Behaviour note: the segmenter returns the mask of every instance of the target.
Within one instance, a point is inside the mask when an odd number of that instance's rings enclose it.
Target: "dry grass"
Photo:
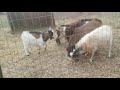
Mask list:
[[[66,51],[63,43],[61,46],[57,46],[54,40],[46,42],[48,43],[48,47],[46,52],[43,52],[43,48],[41,48],[40,52],[41,52],[40,56],[36,47],[31,47],[31,52],[29,57],[25,56],[24,57],[24,53],[21,40],[20,39],[20,34],[22,33],[17,33],[13,35],[9,32],[8,27],[2,28],[0,30],[0,63],[2,67],[3,72],[3,76],[6,78],[49,78],[49,77],[53,78],[57,77],[58,78],[101,78],[115,78],[120,77],[120,59],[119,61],[120,55],[120,40],[119,19],[120,13],[102,13],[102,15],[94,13],[95,14],[88,14],[86,13],[80,17],[72,19],[72,18],[65,22],[65,23],[70,22],[72,22],[78,19],[79,18],[84,18],[97,17],[101,19],[102,19],[105,24],[112,25],[114,29],[113,30],[114,37],[113,43],[112,54],[111,58],[108,58],[107,56],[108,52],[104,50],[101,49],[98,54],[95,55],[93,63],[90,63],[89,61],[89,57],[84,57],[86,56],[81,57],[79,62],[74,62],[65,58],[66,52]]]

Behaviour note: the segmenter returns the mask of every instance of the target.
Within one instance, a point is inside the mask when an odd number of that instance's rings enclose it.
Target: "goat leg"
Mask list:
[[[89,52],[85,53],[85,56],[89,55],[88,54],[88,53]]]
[[[39,52],[37,53],[40,54],[40,45],[38,48]]]
[[[45,43],[45,47],[44,51],[46,51],[47,45]]]
[[[25,53],[28,57],[29,55],[28,47],[24,45],[24,46]]]
[[[61,43],[59,38],[57,38],[56,41],[59,46]]]
[[[93,57],[97,49],[97,47],[94,47],[93,51],[92,49],[92,54],[90,60],[91,63],[93,61]]]

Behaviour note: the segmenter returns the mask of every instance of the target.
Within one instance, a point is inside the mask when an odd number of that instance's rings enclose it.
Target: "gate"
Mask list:
[[[8,19],[11,29],[12,32],[18,31],[29,30],[33,30],[47,27],[52,26],[54,27],[55,25],[54,17],[52,12],[7,12]]]

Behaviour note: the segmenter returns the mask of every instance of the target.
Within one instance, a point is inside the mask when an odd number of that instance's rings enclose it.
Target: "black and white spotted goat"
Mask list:
[[[28,49],[30,45],[38,45],[40,47],[44,45],[45,45],[45,51],[47,47],[46,43],[48,39],[51,39],[55,37],[53,37],[54,33],[54,29],[53,31],[50,26],[47,32],[43,32],[39,31],[40,32],[34,31],[23,31],[21,37],[23,44],[25,52],[26,55],[29,56],[29,52]]]

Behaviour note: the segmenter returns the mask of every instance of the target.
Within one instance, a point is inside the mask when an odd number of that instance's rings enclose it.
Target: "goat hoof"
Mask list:
[[[85,56],[89,55],[87,54],[86,52]]]
[[[107,56],[110,58],[110,55]]]
[[[76,59],[73,61],[78,62],[79,62],[79,59]]]
[[[65,58],[69,60],[71,60],[71,58],[66,55]]]
[[[65,57],[67,58],[68,56],[66,53]]]
[[[43,50],[46,51],[46,49]]]
[[[93,59],[88,60],[91,62],[93,62]]]

